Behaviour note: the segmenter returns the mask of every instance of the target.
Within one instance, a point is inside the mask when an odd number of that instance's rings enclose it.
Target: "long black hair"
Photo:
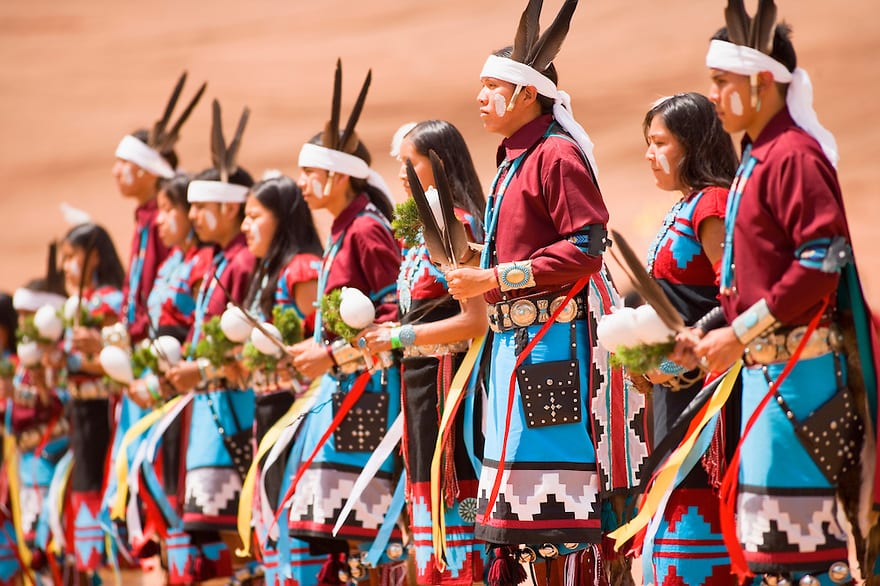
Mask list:
[[[429,120],[417,123],[403,138],[410,141],[420,155],[427,157],[429,150],[435,151],[442,161],[453,193],[453,201],[456,207],[466,210],[481,223],[485,210],[485,196],[470,153],[463,137],[456,127],[450,123],[442,120]]]
[[[93,254],[98,254],[98,262],[94,277],[96,286],[110,286],[118,288],[122,288],[126,275],[112,240],[106,230],[99,225],[92,223],[85,223],[73,227],[63,239],[75,248],[84,250],[88,254],[89,249],[93,249]],[[84,265],[81,270],[87,270]]]
[[[680,182],[691,189],[698,190],[710,186],[729,187],[735,175],[738,164],[736,152],[731,137],[725,132],[712,104],[705,96],[693,92],[676,94],[656,104],[647,112],[643,124],[643,131],[647,141],[651,124],[654,118],[660,116],[669,131],[680,143],[684,152],[678,170]]]
[[[8,347],[4,347],[0,348],[0,353],[10,351],[14,351],[15,345],[15,335],[18,324],[18,317],[17,312],[13,305],[13,297],[6,293],[0,293],[0,327],[6,334],[6,343]]]
[[[277,226],[268,250],[258,269],[253,276],[245,300],[245,307],[249,307],[259,295],[260,308],[266,318],[271,316],[274,300],[274,293],[280,273],[293,257],[301,253],[312,253],[319,257],[323,255],[323,249],[309,209],[298,186],[291,178],[284,176],[259,181],[251,190],[251,195],[276,218]]]
[[[349,176],[350,185],[355,194],[365,193],[373,204],[384,217],[389,221],[393,218],[394,212],[393,206],[386,195],[379,189],[369,184],[366,179],[361,179]],[[353,153],[348,153],[365,161],[368,166],[371,165],[371,157],[370,153],[364,144],[359,139],[356,148]],[[319,146],[323,146],[322,139],[322,132],[312,137],[308,142]]]

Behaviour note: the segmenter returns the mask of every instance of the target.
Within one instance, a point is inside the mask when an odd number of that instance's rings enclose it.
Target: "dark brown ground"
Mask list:
[[[0,4],[0,185],[0,290],[11,290],[43,271],[45,244],[66,230],[57,206],[64,201],[85,209],[109,228],[124,256],[131,237],[133,203],[118,196],[110,174],[115,147],[122,135],[156,120],[181,69],[191,72],[186,97],[201,80],[209,80],[208,97],[222,100],[227,127],[247,104],[253,111],[240,159],[255,175],[272,166],[295,176],[297,148],[327,120],[335,59],[344,61],[346,113],[369,66],[375,78],[360,130],[390,184],[395,180],[398,165],[387,154],[390,136],[402,122],[441,117],[454,122],[467,138],[484,182],[491,180],[497,138],[482,131],[475,104],[480,67],[489,51],[510,43],[524,1],[507,0],[410,2],[387,0],[262,0],[257,2],[157,0],[139,3],[101,0],[9,0]],[[686,90],[706,91],[708,78],[703,62],[708,38],[722,22],[723,1],[583,0],[559,59],[560,87],[573,95],[576,116],[596,141],[601,183],[615,226],[643,251],[674,196],[657,191],[643,157],[641,118],[651,102],[661,96]],[[880,86],[880,4],[875,0],[781,0],[779,13],[793,25],[800,62],[812,75],[820,120],[835,133],[841,150],[840,175],[863,280],[875,306],[880,304],[880,213],[876,100]],[[196,171],[208,165],[209,109],[205,100],[185,130],[179,150],[184,167]],[[545,13],[555,11],[561,0],[548,0]]]

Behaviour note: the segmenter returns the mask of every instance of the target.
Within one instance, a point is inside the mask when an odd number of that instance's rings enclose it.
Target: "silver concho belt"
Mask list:
[[[511,301],[504,301],[489,305],[486,309],[490,328],[497,332],[526,327],[547,322],[551,316],[562,304],[565,300],[566,294],[541,297],[518,298]],[[586,314],[583,295],[578,295],[571,299],[555,320],[561,323],[567,323],[573,320],[583,318]]]

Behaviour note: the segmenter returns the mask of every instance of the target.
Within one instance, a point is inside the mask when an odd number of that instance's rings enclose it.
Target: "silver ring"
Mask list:
[[[709,365],[708,360],[706,356],[704,356],[700,358],[700,364],[703,368],[708,369]]]
[[[358,340],[358,347],[361,349],[365,349],[367,346],[367,341],[365,337],[360,337]]]

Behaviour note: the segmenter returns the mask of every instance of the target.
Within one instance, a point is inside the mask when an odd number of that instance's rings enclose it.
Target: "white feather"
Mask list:
[[[59,207],[63,217],[66,223],[71,226],[76,226],[92,222],[92,217],[86,211],[72,206],[66,202],[62,202]]]

